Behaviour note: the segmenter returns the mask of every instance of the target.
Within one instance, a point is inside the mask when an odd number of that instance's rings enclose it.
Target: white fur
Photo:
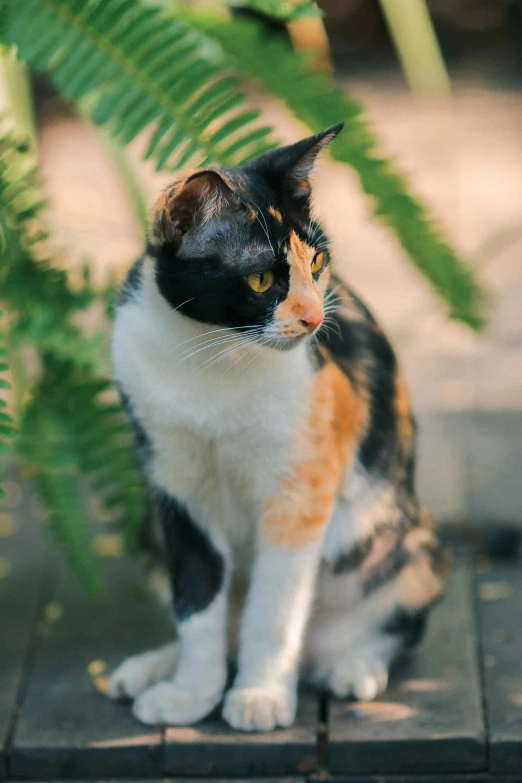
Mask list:
[[[161,648],[128,658],[114,671],[110,679],[108,692],[109,698],[118,699],[124,697],[134,698],[151,685],[168,678],[174,673],[178,658],[178,646],[175,642],[161,647]]]
[[[262,509],[276,491],[290,464],[292,437],[306,413],[306,391],[313,373],[303,344],[286,353],[241,342],[228,330],[214,331],[172,310],[156,288],[151,267],[145,267],[141,292],[118,309],[113,338],[115,376],[131,399],[135,414],[153,440],[154,455],[148,468],[152,482],[184,503],[191,515],[209,532],[228,564],[225,586],[209,607],[180,625],[178,668],[168,682],[157,682],[157,668],[144,656],[126,662],[113,676],[110,692],[137,696],[133,712],[145,723],[188,724],[206,715],[220,700],[225,683],[227,595],[231,566],[253,575],[241,628],[238,677],[225,702],[224,716],[233,727],[245,730],[265,730],[292,723],[296,707],[296,683],[303,638],[306,629],[304,663],[330,681],[335,692],[374,695],[385,685],[387,668],[392,651],[378,649],[380,641],[372,640],[371,615],[357,619],[357,590],[348,578],[334,587],[320,570],[316,603],[324,609],[321,622],[315,610],[307,627],[320,558],[331,559],[362,534],[368,533],[387,507],[387,487],[371,487],[359,470],[349,475],[324,540],[293,553],[259,544],[257,532]],[[217,352],[231,348],[230,353],[220,359]],[[209,341],[216,339],[228,340],[214,347]],[[169,666],[160,671],[167,678]],[[359,517],[357,505],[365,510]]]

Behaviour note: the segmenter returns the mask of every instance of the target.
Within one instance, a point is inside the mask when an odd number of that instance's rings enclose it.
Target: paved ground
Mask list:
[[[458,779],[500,783],[508,775],[518,775],[522,762],[522,631],[519,623],[522,580],[519,558],[500,562],[486,540],[479,543],[478,567],[464,537],[454,537],[454,568],[446,599],[434,609],[426,639],[414,656],[396,667],[387,693],[372,703],[333,700],[310,691],[301,693],[295,726],[268,734],[243,735],[230,730],[216,713],[198,725],[185,728],[144,727],[131,716],[130,705],[111,702],[104,696],[108,673],[123,657],[165,642],[173,636],[169,614],[143,586],[143,573],[137,561],[126,558],[105,558],[102,565],[109,587],[104,601],[92,602],[81,590],[62,557],[50,546],[27,486],[15,472],[8,477],[8,494],[0,503],[0,517],[10,520],[14,534],[5,538],[5,551],[13,568],[0,589],[0,618],[9,632],[0,638],[0,780],[57,780],[158,778],[163,774],[183,779],[277,778],[291,776],[286,783],[314,783],[316,772],[345,776],[337,781],[383,780],[383,774],[398,775],[403,783],[428,783],[454,782]]]
[[[349,81],[349,89],[364,101],[380,135],[385,152],[396,157],[460,251],[474,264],[492,295],[490,323],[486,334],[476,337],[465,327],[448,321],[445,312],[408,260],[389,231],[370,218],[353,173],[340,165],[322,162],[317,175],[316,208],[334,239],[337,269],[357,288],[392,335],[403,362],[421,424],[420,482],[424,498],[438,516],[472,515],[518,519],[517,477],[522,469],[521,407],[522,395],[522,263],[522,92],[494,92],[468,80],[455,84],[455,97],[446,105],[421,104],[395,83]],[[88,256],[101,276],[111,267],[121,274],[140,250],[141,240],[132,211],[99,135],[48,104],[43,115],[41,150],[45,183],[53,204],[51,215],[58,242],[71,250],[66,262],[73,265]],[[264,100],[266,112],[283,140],[293,141],[307,131],[286,114],[280,105]],[[139,143],[131,149],[144,187],[152,200],[164,179],[139,162]]]

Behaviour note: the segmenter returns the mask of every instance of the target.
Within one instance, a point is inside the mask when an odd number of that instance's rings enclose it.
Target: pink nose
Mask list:
[[[310,333],[314,331],[320,326],[324,319],[324,313],[322,312],[313,313],[307,314],[304,318],[300,319],[301,324],[308,329]]]

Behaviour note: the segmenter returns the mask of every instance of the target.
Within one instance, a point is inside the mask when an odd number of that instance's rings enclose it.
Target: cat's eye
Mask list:
[[[248,285],[255,291],[259,293],[263,293],[271,287],[274,281],[274,274],[269,270],[248,275],[247,280]]]
[[[321,251],[316,254],[312,262],[311,267],[312,274],[316,274],[320,272],[323,268],[325,264],[326,259],[325,252]]]

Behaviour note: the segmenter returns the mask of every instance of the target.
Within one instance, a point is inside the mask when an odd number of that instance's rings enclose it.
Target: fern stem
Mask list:
[[[2,92],[4,96],[2,108],[12,121],[16,135],[30,145],[34,157],[37,152],[37,136],[32,99],[32,93],[28,67],[17,59],[14,47],[8,49],[2,48],[0,52],[0,82],[3,88]],[[24,398],[29,385],[26,371],[15,342],[12,338],[8,313],[5,313],[5,321],[7,325],[5,341],[12,383],[12,395],[13,417],[17,428],[21,418]]]
[[[287,24],[287,28],[293,48],[297,51],[306,52],[310,52],[315,58],[315,66],[328,72],[333,72],[333,66],[330,49],[329,41],[323,21],[320,16],[311,16],[289,21]]]
[[[6,326],[5,333],[5,346],[7,351],[10,377],[11,377],[11,386],[12,414],[16,428],[19,429],[24,403],[29,387],[29,382],[23,361],[21,359],[19,347],[16,342],[12,337],[10,325],[9,313],[5,313],[4,316]]]
[[[36,152],[37,140],[37,134],[32,101],[32,90],[27,66],[17,59],[14,47],[7,50],[3,49],[0,55],[0,80],[2,84],[9,115],[12,117],[17,134],[21,137],[28,140]]]
[[[103,133],[104,139],[107,145],[112,159],[117,169],[133,207],[136,218],[140,227],[143,241],[145,240],[148,230],[148,212],[144,196],[143,190],[136,171],[125,150],[114,140],[107,134]]]
[[[450,81],[425,0],[379,0],[406,79],[412,92],[421,96],[448,96],[451,92]]]

